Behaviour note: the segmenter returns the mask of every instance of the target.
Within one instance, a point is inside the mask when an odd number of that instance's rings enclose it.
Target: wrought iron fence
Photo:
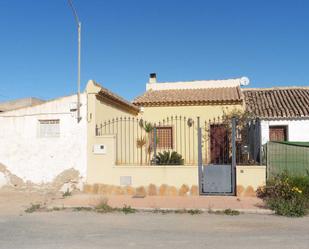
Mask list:
[[[183,161],[179,161],[173,164],[197,165],[198,161],[198,129],[198,117],[194,118],[178,115],[168,117],[157,122],[150,122],[141,118],[127,116],[110,119],[96,125],[96,136],[110,135],[112,134],[116,135],[116,165],[135,165],[140,164],[144,165],[157,164],[158,158],[165,152],[175,151],[182,156]],[[203,164],[230,164],[232,159],[231,135],[232,136],[231,120],[227,120],[221,117],[201,121],[200,126],[202,129],[202,160]],[[254,161],[252,156],[256,150],[250,144],[254,145],[256,140],[252,138],[256,131],[252,126],[242,127],[238,126],[237,135],[237,163],[239,164]]]
[[[188,118],[184,116],[172,116],[157,122],[149,122],[141,118],[129,117],[121,117],[108,120],[96,125],[96,135],[99,136],[111,134],[116,134],[116,164],[120,165],[149,164],[155,163],[155,156],[165,151],[177,151],[184,159],[183,163],[187,165],[194,165],[197,161],[197,146],[196,142],[197,136],[196,121],[191,118]]]

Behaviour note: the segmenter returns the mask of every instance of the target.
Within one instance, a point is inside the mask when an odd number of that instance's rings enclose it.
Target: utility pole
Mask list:
[[[78,123],[81,119],[80,110],[81,103],[80,105],[80,82],[81,78],[80,76],[81,58],[81,22],[80,22],[78,17],[77,12],[73,4],[72,0],[68,0],[68,2],[72,10],[76,23],[78,31],[78,67],[77,85],[77,121]]]

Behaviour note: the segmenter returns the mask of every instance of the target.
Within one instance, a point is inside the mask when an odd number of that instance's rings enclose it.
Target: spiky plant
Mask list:
[[[156,157],[156,163],[160,165],[182,165],[184,164],[184,160],[180,154],[175,151],[172,152],[168,151],[164,151],[163,153],[159,152],[157,156]]]
[[[141,153],[140,156],[140,162],[141,166],[142,164],[143,159],[142,161],[143,154],[142,151],[143,153],[143,148],[146,144],[146,140],[145,137],[140,137],[142,138],[138,138],[136,142],[137,147],[140,148]]]
[[[150,135],[153,130],[153,126],[150,122],[146,122],[146,120],[143,126],[144,129],[147,135],[148,139],[148,146],[146,146],[146,162],[150,163],[151,151],[152,153],[151,137]],[[148,154],[148,159],[147,157]]]

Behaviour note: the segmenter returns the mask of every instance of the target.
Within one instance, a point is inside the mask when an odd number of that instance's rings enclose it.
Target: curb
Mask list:
[[[210,208],[212,209],[206,208],[208,209],[202,208],[147,208],[135,207],[131,207],[138,211],[142,212],[167,211],[174,212],[172,211],[191,210],[199,210],[203,212],[204,213],[209,213],[210,210],[214,212],[219,211],[217,212],[222,212],[229,208],[224,209],[220,209]],[[269,209],[230,209],[237,211],[242,214],[256,214],[267,215],[271,215],[275,214],[275,212]],[[74,205],[55,205],[51,206],[47,206],[47,208],[51,209],[55,207],[57,208],[61,208],[72,209],[78,207],[93,208],[93,206],[89,205],[78,206]]]
[[[137,208],[131,207],[139,211],[149,212],[154,211],[172,211],[191,210],[199,210],[203,212],[204,213],[208,213],[210,210],[214,212],[219,211],[217,212],[222,212],[226,210],[227,209],[217,209],[211,208],[213,209],[197,208]],[[231,209],[239,212],[242,214],[256,214],[271,215],[275,214],[275,212],[269,209]]]

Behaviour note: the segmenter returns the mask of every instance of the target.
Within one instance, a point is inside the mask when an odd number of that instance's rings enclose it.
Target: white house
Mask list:
[[[60,98],[49,101],[43,102],[33,106],[24,107],[13,110],[0,113],[0,162],[5,166],[10,173],[16,175],[24,181],[30,181],[34,183],[50,182],[60,173],[68,169],[73,168],[79,171],[81,178],[85,177],[86,173],[86,94],[81,94],[81,120],[77,123],[76,112],[76,95]]]
[[[87,179],[87,159],[88,153],[92,153],[91,149],[88,150],[88,143],[95,134],[95,123],[94,119],[102,116],[103,118],[112,113],[122,109],[124,114],[132,110],[138,114],[139,108],[90,80],[85,90],[80,96],[80,121],[77,120],[77,94],[48,101],[15,101],[1,104],[2,111],[0,115],[0,187],[7,184],[13,185],[11,179],[19,179],[20,184],[24,185],[31,184],[29,185],[52,184],[60,178],[72,178],[72,170],[75,176],[74,181],[78,183],[84,183]]]
[[[309,87],[279,87],[281,88],[251,89],[243,89],[243,92],[245,99],[246,110],[261,120],[261,139],[263,145],[269,141],[302,141],[306,142],[309,141]]]

